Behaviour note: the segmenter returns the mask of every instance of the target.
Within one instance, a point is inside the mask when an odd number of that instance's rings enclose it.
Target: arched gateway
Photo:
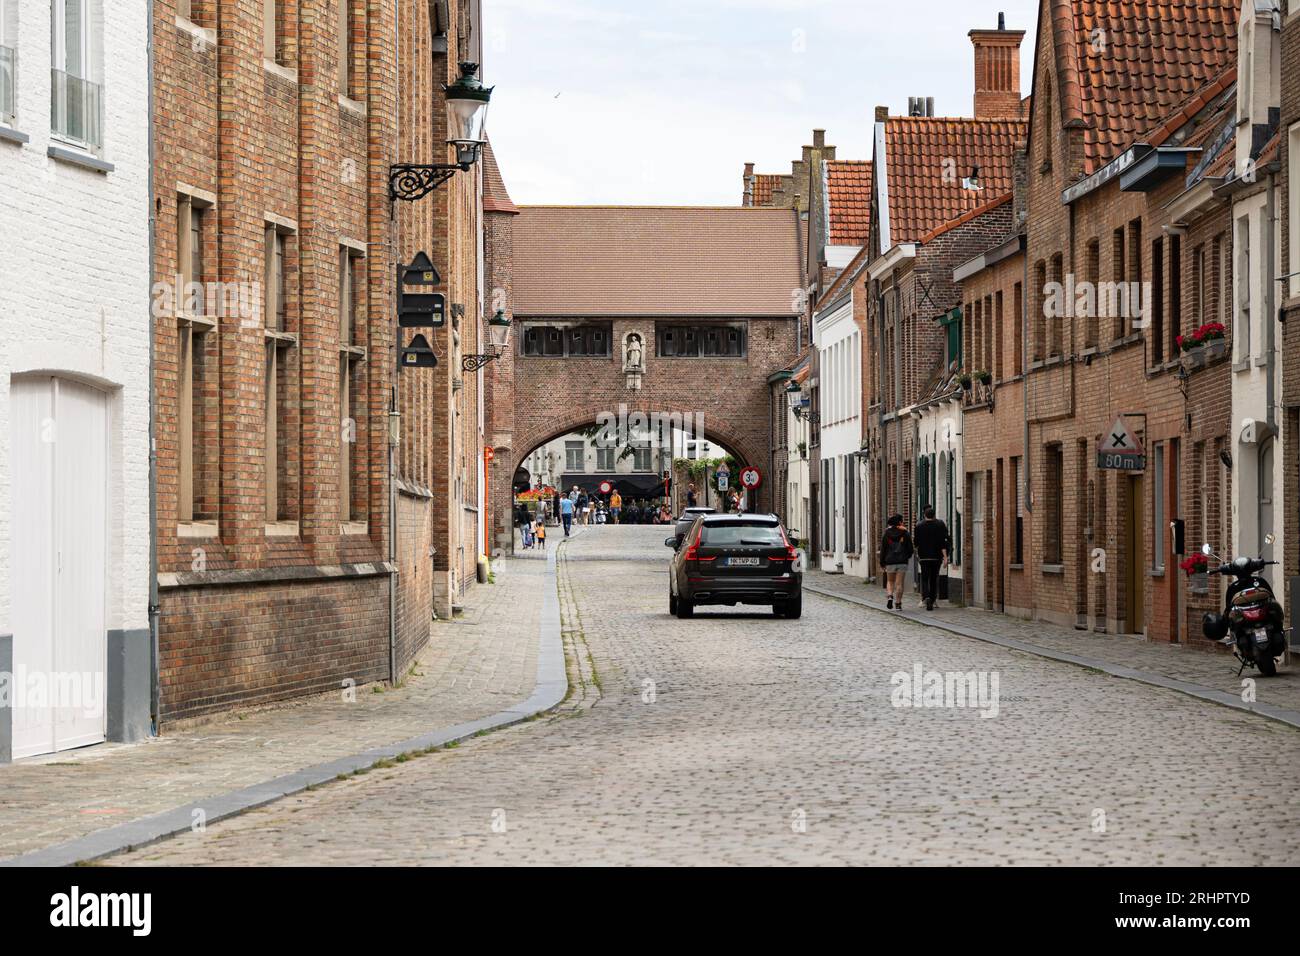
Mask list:
[[[495,547],[508,547],[512,479],[528,455],[538,446],[567,433],[639,416],[682,424],[766,473],[770,462],[773,411],[768,376],[789,366],[797,358],[800,314],[799,229],[794,210],[744,207],[520,207],[506,228],[488,234],[494,246],[492,282],[510,282],[507,298],[514,326],[509,352],[492,365],[488,387],[492,407],[487,431],[495,451],[490,469]],[[766,487],[755,496],[759,508],[769,504]]]

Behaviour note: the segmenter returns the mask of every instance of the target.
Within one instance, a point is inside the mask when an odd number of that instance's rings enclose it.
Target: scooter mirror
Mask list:
[[[1204,543],[1201,549],[1202,554],[1208,556],[1212,555],[1212,548],[1208,543]]]
[[[1274,534],[1270,533],[1265,536],[1264,541],[1264,546],[1271,546],[1274,542],[1275,538]]]

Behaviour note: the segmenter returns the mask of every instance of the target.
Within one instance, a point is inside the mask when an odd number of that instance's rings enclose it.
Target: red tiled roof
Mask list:
[[[1236,62],[1238,0],[1050,0],[1061,125],[1083,127],[1085,173],[1094,173],[1139,138],[1153,130],[1199,90]]]
[[[837,160],[826,163],[830,221],[830,245],[866,245],[869,233],[872,174],[872,163],[868,161],[846,160]]]
[[[801,283],[797,217],[791,209],[764,207],[673,207],[523,206],[513,228],[513,313],[552,317],[617,316],[791,316]]]
[[[771,204],[774,191],[783,177],[779,174],[760,174],[753,175],[751,206],[767,206]]]
[[[945,223],[969,213],[1012,191],[1014,150],[1025,140],[1028,124],[1022,121],[960,118],[890,117],[885,126],[885,145],[891,243],[914,242]],[[979,167],[980,190],[963,188],[962,181],[970,176],[974,167]]]
[[[483,208],[485,212],[500,212],[516,214],[520,211],[511,200],[489,141],[485,143],[483,150]]]

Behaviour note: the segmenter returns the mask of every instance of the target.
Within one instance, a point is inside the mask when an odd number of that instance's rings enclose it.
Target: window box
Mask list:
[[[1190,593],[1197,595],[1204,595],[1209,593],[1209,577],[1208,572],[1201,572],[1188,575],[1189,587]]]

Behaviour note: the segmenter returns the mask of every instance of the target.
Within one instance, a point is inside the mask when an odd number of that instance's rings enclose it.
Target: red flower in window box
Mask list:
[[[1208,565],[1208,560],[1206,556],[1198,553],[1188,557],[1179,564],[1180,569],[1189,575],[1207,573]]]

